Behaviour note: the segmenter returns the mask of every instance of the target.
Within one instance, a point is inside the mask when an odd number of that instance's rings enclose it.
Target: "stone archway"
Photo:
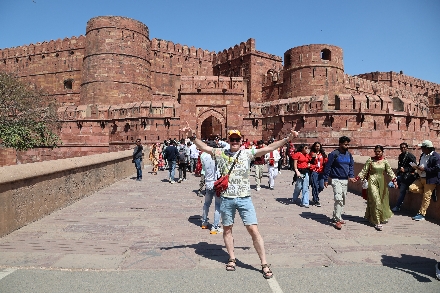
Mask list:
[[[213,138],[217,136],[224,137],[226,132],[226,120],[224,116],[218,112],[212,109],[210,109],[200,114],[197,119],[197,123],[200,127],[198,133],[202,139],[206,138],[208,139]]]
[[[210,116],[204,120],[201,125],[201,138],[203,139],[207,139],[212,140],[216,137],[222,137],[223,131],[223,126],[217,118],[213,116]]]

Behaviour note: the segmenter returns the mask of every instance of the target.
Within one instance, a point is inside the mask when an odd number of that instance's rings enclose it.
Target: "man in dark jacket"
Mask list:
[[[430,203],[431,197],[435,189],[437,184],[440,184],[440,155],[436,153],[432,142],[428,140],[424,140],[419,146],[421,147],[422,153],[420,157],[419,164],[413,167],[419,172],[420,178],[413,182],[409,187],[410,192],[423,194],[422,204],[417,215],[411,218],[414,220],[419,221],[425,220],[425,215]]]
[[[166,149],[164,153],[165,157],[168,162],[169,170],[169,179],[171,184],[175,183],[174,175],[175,176],[176,161],[178,157],[178,150],[176,146],[176,141],[172,141],[172,142]]]
[[[407,180],[414,177],[410,175],[415,171],[411,165],[411,163],[416,163],[416,159],[414,155],[408,151],[408,144],[404,142],[400,144],[401,153],[398,158],[397,178],[397,182],[399,187],[399,197],[396,206],[391,210],[394,212],[400,211],[403,202],[407,191],[409,187],[413,182]]]
[[[354,161],[352,156],[348,150],[351,139],[345,136],[339,137],[339,149],[332,151],[328,156],[328,161],[325,165],[323,174],[324,180],[324,186],[328,188],[328,177],[332,178],[331,184],[333,188],[334,196],[334,205],[333,220],[335,223],[335,228],[340,230],[345,223],[342,219],[342,215],[347,193],[348,186],[348,182],[356,182],[354,174]]]
[[[142,161],[143,151],[143,147],[141,143],[141,139],[136,139],[136,145],[133,151],[133,158],[132,160],[135,165],[135,166],[137,173],[137,181],[141,181],[142,179]]]

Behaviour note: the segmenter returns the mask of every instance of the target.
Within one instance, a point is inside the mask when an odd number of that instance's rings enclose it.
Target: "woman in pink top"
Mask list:
[[[312,189],[313,202],[317,207],[321,207],[319,198],[319,194],[324,188],[324,182],[323,173],[325,164],[328,160],[327,156],[325,152],[322,148],[321,142],[316,142],[312,145],[310,154],[311,156],[311,163],[310,167],[311,171],[311,179],[310,177]]]

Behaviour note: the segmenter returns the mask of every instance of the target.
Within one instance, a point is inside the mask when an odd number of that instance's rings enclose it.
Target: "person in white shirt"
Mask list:
[[[218,234],[223,232],[223,230],[220,226],[220,210],[221,198],[217,196],[214,187],[214,182],[221,176],[217,168],[216,163],[212,156],[208,152],[203,152],[200,157],[202,165],[202,171],[204,172],[205,188],[205,201],[203,206],[202,217],[202,222],[201,229],[207,229],[209,224],[208,221],[209,208],[210,208],[213,198],[215,199],[215,206],[214,221],[211,228],[210,234]]]
[[[278,164],[281,157],[279,152],[277,149],[265,154],[265,160],[267,164],[268,168],[269,182],[269,187],[272,191],[274,188],[274,181],[278,174]]]
[[[198,150],[196,145],[194,143],[189,147],[190,153],[190,171],[191,173],[194,172],[195,168],[196,168],[197,162],[199,155],[199,150]]]

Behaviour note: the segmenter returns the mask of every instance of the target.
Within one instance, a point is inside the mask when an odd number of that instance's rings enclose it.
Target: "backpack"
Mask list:
[[[180,147],[178,151],[178,159],[179,163],[185,163],[186,161],[186,152],[185,147]]]

